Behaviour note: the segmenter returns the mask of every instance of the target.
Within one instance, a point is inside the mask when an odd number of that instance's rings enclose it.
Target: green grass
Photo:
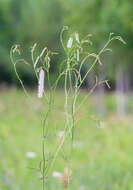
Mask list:
[[[115,112],[116,108],[114,95],[106,95],[105,100],[107,112],[103,117],[97,113],[97,104],[93,105],[94,97],[89,98],[82,108],[78,111],[77,116],[78,120],[75,131],[75,136],[73,153],[72,158],[72,180],[69,189],[72,190],[133,190],[133,120],[128,116],[125,118],[118,118]],[[0,190],[33,190],[42,189],[42,183],[39,172],[29,168],[38,168],[41,158],[42,160],[41,133],[42,131],[40,117],[41,119],[41,111],[47,109],[47,104],[42,105],[41,101],[37,99],[35,92],[31,93],[33,102],[32,107],[24,95],[23,92],[15,89],[11,89],[6,91],[1,91],[0,96]],[[64,126],[64,119],[65,117],[63,101],[64,101],[64,93],[58,90],[56,97],[54,108],[51,114],[51,118],[48,123],[48,135],[46,139],[47,143],[47,154],[50,158],[50,153],[55,151],[58,144],[58,131],[63,130]],[[63,185],[58,182],[58,180],[52,177],[52,172],[55,171],[64,172],[64,168],[67,167],[67,163],[63,156],[62,150],[59,154],[53,167],[49,174],[47,181],[47,190],[63,190]],[[26,157],[26,152],[35,152],[37,156],[33,160]],[[65,143],[64,153],[67,154],[68,144]],[[130,111],[132,111],[132,101],[131,97],[129,101],[130,105]],[[81,97],[86,92],[83,92],[78,101],[79,103]]]

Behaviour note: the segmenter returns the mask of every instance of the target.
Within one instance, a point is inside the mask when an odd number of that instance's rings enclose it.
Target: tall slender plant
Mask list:
[[[16,75],[22,87],[25,94],[31,102],[30,95],[27,90],[20,76],[17,67],[17,63],[21,62],[30,66],[33,70],[38,81],[38,91],[37,96],[48,104],[48,107],[45,113],[42,113],[42,160],[40,161],[40,165],[39,170],[41,174],[42,184],[42,190],[46,189],[47,180],[50,172],[52,169],[55,162],[60,151],[63,150],[66,139],[69,139],[70,143],[69,151],[66,156],[67,164],[67,169],[64,176],[64,188],[69,186],[72,173],[72,167],[71,160],[73,151],[73,147],[75,128],[77,121],[76,114],[80,107],[84,104],[88,97],[99,84],[105,83],[109,87],[108,81],[106,80],[102,81],[95,77],[95,83],[91,90],[84,96],[79,105],[77,105],[77,100],[80,94],[80,87],[82,86],[88,75],[94,68],[97,64],[102,65],[100,57],[103,53],[107,51],[112,51],[108,47],[113,40],[119,40],[125,43],[123,39],[119,36],[115,36],[111,33],[107,42],[98,54],[89,52],[89,46],[92,45],[91,35],[87,35],[84,39],[80,40],[78,32],[70,35],[68,41],[64,37],[64,33],[69,29],[66,25],[62,30],[60,36],[60,40],[65,53],[65,56],[54,84],[51,84],[50,73],[51,57],[58,53],[53,52],[46,47],[44,47],[38,56],[35,56],[37,49],[37,44],[34,44],[31,49],[31,58],[32,64],[27,63],[22,57],[21,59],[21,53],[19,45],[15,45],[11,48],[10,55],[11,61],[13,65]],[[63,132],[61,136],[61,140],[52,156],[52,159],[48,160],[49,159],[46,153],[47,146],[46,146],[48,126],[48,119],[50,118],[53,107],[55,100],[56,91],[58,84],[60,80],[64,80],[64,93],[65,99],[64,103],[65,117],[65,122]],[[88,61],[91,57],[93,60],[88,69],[83,77],[81,75],[81,71],[83,66],[88,63]],[[47,78],[48,84],[48,91],[44,90],[44,82]]]

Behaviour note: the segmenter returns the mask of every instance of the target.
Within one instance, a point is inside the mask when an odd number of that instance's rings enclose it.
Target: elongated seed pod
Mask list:
[[[73,39],[74,38],[70,37],[67,44],[67,48],[71,48],[72,47]]]
[[[43,69],[42,68],[39,72],[39,76],[38,85],[38,98],[42,98],[43,97],[44,87],[44,78],[45,74]]]

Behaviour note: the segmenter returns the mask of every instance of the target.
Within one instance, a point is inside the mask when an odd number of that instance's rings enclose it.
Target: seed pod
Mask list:
[[[43,69],[41,69],[39,73],[38,87],[38,98],[42,98],[43,97],[44,87],[44,78],[45,74]]]
[[[67,48],[71,48],[72,47],[73,39],[74,38],[70,37],[67,44]]]

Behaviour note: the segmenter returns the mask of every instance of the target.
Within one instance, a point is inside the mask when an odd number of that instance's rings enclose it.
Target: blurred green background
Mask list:
[[[75,133],[74,147],[72,159],[72,166],[73,170],[72,179],[69,189],[74,190],[133,190],[133,166],[132,162],[133,158],[133,121],[132,117],[133,111],[133,99],[132,95],[133,85],[133,79],[132,75],[133,69],[133,5],[132,1],[120,0],[44,0],[0,0],[0,190],[31,190],[41,189],[42,185],[40,178],[40,173],[33,169],[38,167],[42,158],[41,135],[42,130],[41,125],[41,112],[47,110],[47,104],[37,99],[37,82],[32,71],[27,67],[21,64],[19,65],[18,69],[24,83],[28,87],[33,105],[31,106],[21,90],[15,87],[20,86],[16,78],[10,59],[10,50],[13,44],[20,44],[23,57],[31,64],[30,52],[32,44],[37,43],[41,49],[46,46],[54,51],[59,52],[52,60],[50,71],[52,82],[58,74],[59,66],[64,56],[60,41],[60,33],[63,26],[69,26],[69,30],[65,37],[66,42],[72,32],[78,32],[80,39],[88,34],[93,34],[92,39],[93,45],[89,51],[98,53],[108,39],[110,32],[121,36],[126,42],[126,46],[117,41],[113,42],[110,46],[114,51],[104,54],[101,58],[103,65],[92,72],[88,77],[84,85],[85,89],[81,91],[78,101],[78,104],[92,86],[95,73],[101,79],[108,79],[111,86],[111,90],[104,86],[98,87],[93,95],[86,102],[77,114],[78,121],[76,126]],[[58,132],[63,130],[65,117],[64,112],[64,93],[60,88],[56,93],[55,104],[52,113],[52,117],[48,124],[49,135],[47,140],[48,154],[54,151],[58,142]],[[60,190],[64,189],[62,184],[56,179],[52,177],[52,171],[58,171],[62,173],[67,164],[60,152],[52,170],[49,175],[47,187],[48,190]],[[27,152],[33,152],[35,157],[28,157]]]
[[[99,110],[100,104],[100,100],[99,95],[95,95],[91,96],[77,113],[77,120],[75,130],[74,144],[71,164],[72,162],[72,181],[70,181],[69,190],[76,190],[132,190],[133,188],[133,119],[131,113],[133,110],[133,98],[131,95],[128,101],[128,109],[131,111],[124,117],[116,114],[117,107],[114,94],[109,94],[104,96],[106,111],[102,116],[102,109]],[[42,111],[46,112],[48,106],[45,100],[43,103],[36,96],[36,92],[30,93],[33,104],[31,105],[24,95],[22,91],[11,88],[10,90],[2,91],[0,94],[0,170],[0,190],[30,190],[42,189],[41,173],[38,170],[42,156],[41,134],[42,130],[41,121]],[[52,110],[51,116],[48,122],[48,133],[46,141],[46,153],[50,161],[50,155],[54,153],[59,142],[59,132],[64,130],[65,121],[64,104],[64,95],[63,91],[57,91],[54,106]],[[68,189],[63,187],[63,182],[54,177],[53,174],[55,171],[60,172],[63,176],[64,170],[68,165],[68,163],[63,154],[69,155],[69,144],[66,140],[64,150],[60,151],[53,167],[49,173],[46,186],[47,190],[59,190]],[[78,105],[86,94],[86,92],[82,92],[78,99]],[[28,156],[30,151],[34,156]]]
[[[131,90],[133,81],[132,76],[132,72],[133,68],[132,64],[133,56],[132,52],[133,48],[133,19],[132,2],[123,0],[110,0],[106,1],[96,0],[70,0],[66,1],[60,0],[37,0],[0,0],[0,57],[1,55],[0,64],[0,83],[17,84],[16,79],[13,72],[9,57],[9,52],[12,45],[16,44],[20,44],[23,51],[24,57],[27,61],[31,62],[30,55],[30,47],[36,42],[41,48],[46,46],[52,50],[59,52],[59,55],[55,56],[52,61],[53,63],[51,69],[51,76],[53,80],[58,69],[59,64],[62,59],[63,53],[60,42],[59,37],[62,27],[65,25],[69,26],[69,33],[75,32],[79,32],[80,38],[81,38],[90,33],[93,35],[93,51],[97,53],[107,40],[110,32],[112,32],[116,35],[121,35],[126,42],[126,46],[121,45],[119,42],[115,42],[111,47],[114,51],[110,54],[103,57],[104,66],[102,69],[103,75],[110,80],[113,90],[116,85],[117,73],[121,72],[122,82],[128,84],[128,86]],[[20,65],[19,70],[26,84],[31,85],[35,84],[33,73],[26,67]]]

